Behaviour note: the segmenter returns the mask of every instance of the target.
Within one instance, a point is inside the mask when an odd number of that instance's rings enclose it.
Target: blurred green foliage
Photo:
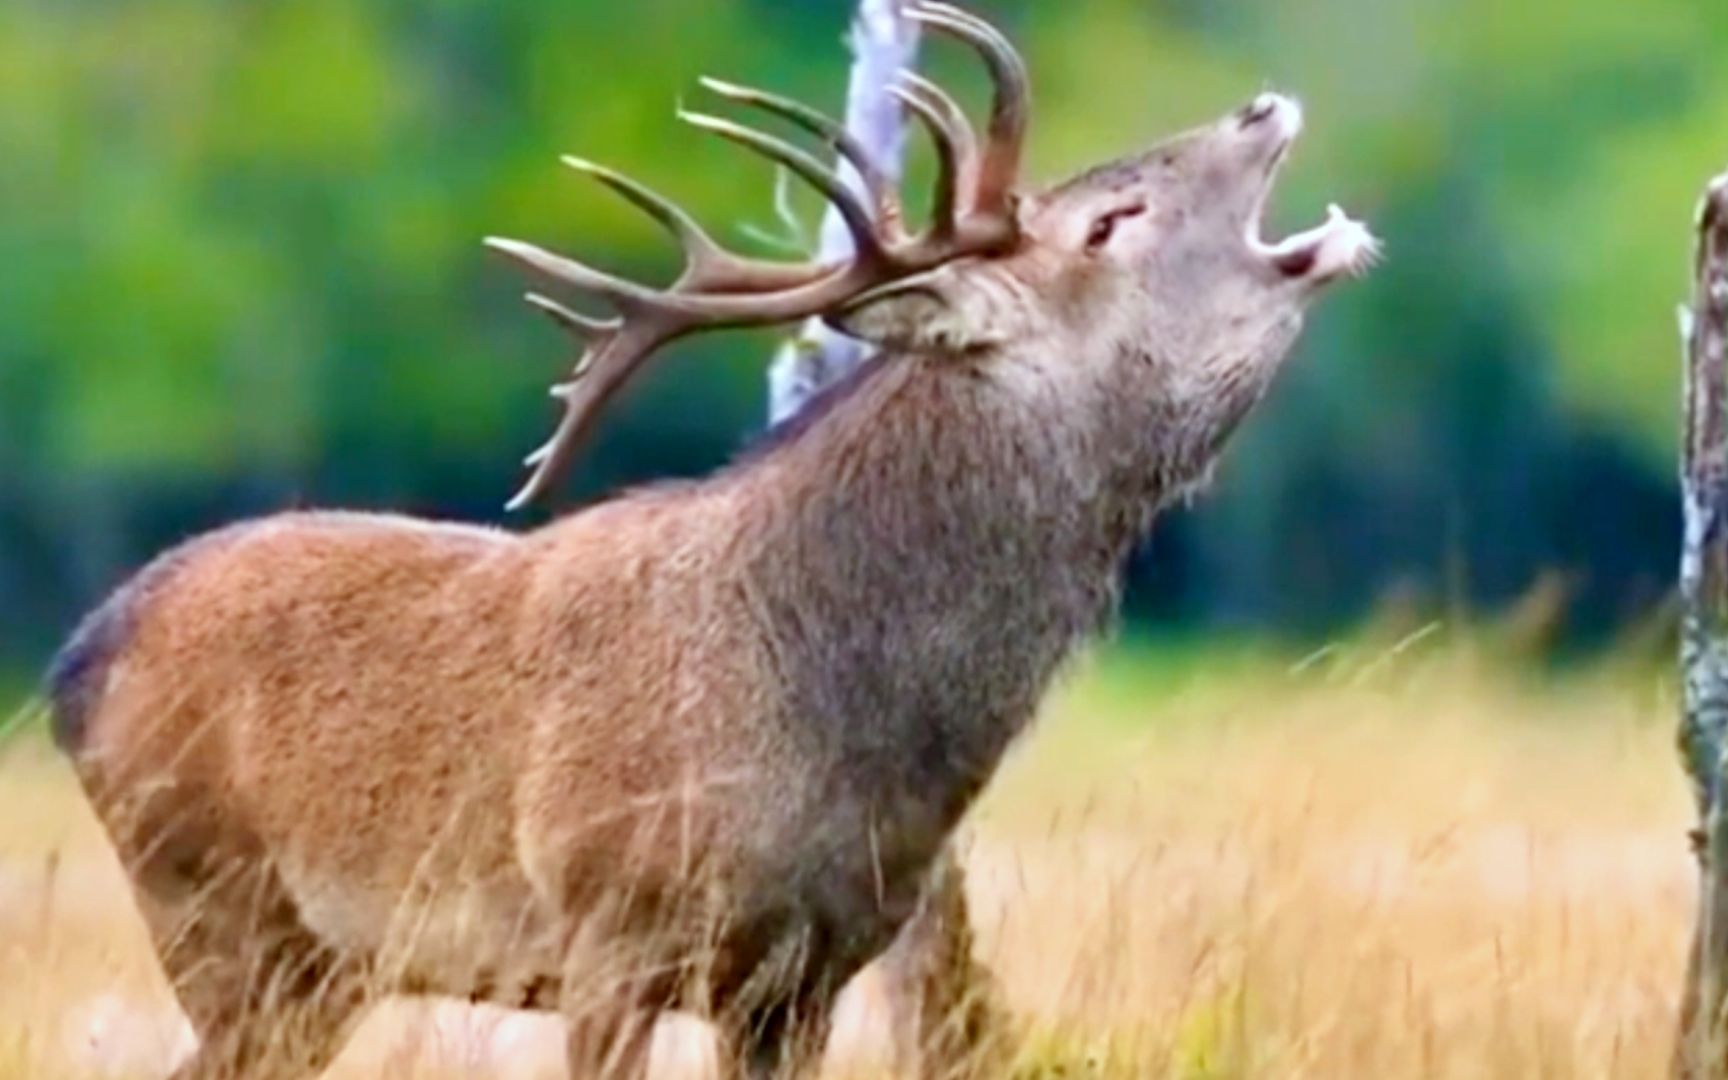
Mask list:
[[[0,7],[0,614],[0,667],[37,661],[75,612],[159,547],[214,523],[290,505],[335,503],[496,518],[517,459],[549,423],[542,390],[567,361],[558,336],[517,307],[515,275],[481,256],[483,234],[526,235],[635,274],[665,275],[673,255],[648,224],[556,165],[567,150],[626,168],[680,199],[745,247],[744,225],[773,227],[770,171],[675,124],[671,105],[705,72],[754,82],[837,108],[844,83],[845,0],[568,0],[10,0]],[[1696,0],[1095,0],[979,3],[1025,46],[1039,85],[1034,171],[1051,178],[1225,110],[1270,83],[1304,97],[1313,126],[1278,201],[1281,226],[1305,226],[1333,198],[1377,224],[1392,259],[1371,281],[1339,292],[1318,317],[1284,386],[1237,446],[1207,509],[1171,523],[1139,570],[1138,609],[1166,619],[1318,630],[1354,613],[1401,580],[1435,595],[1511,596],[1548,566],[1574,572],[1583,624],[1607,626],[1663,591],[1675,532],[1670,495],[1677,361],[1672,309],[1685,290],[1690,209],[1702,181],[1728,158],[1728,6]],[[659,474],[701,472],[727,457],[759,421],[765,336],[682,345],[613,416],[572,489],[586,495]],[[929,66],[977,100],[982,82],[965,55],[932,46]]]

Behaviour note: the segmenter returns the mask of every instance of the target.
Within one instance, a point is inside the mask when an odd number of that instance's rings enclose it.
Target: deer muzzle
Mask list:
[[[1347,276],[1359,276],[1375,265],[1380,255],[1381,243],[1364,224],[1350,217],[1336,204],[1329,205],[1327,218],[1321,225],[1272,243],[1262,237],[1265,206],[1273,189],[1279,168],[1303,128],[1303,111],[1294,99],[1275,93],[1263,93],[1235,113],[1229,122],[1265,156],[1265,184],[1249,220],[1246,240],[1252,254],[1284,279],[1310,285],[1322,284]]]

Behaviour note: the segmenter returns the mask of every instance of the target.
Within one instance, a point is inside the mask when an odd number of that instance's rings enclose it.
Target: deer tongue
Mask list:
[[[1351,218],[1337,204],[1328,207],[1328,217],[1324,224],[1269,245],[1257,239],[1252,242],[1257,250],[1286,276],[1321,283],[1346,275],[1360,275],[1373,266],[1380,256],[1381,244],[1365,225]]]

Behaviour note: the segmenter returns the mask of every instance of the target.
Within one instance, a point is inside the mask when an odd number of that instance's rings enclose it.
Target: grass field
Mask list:
[[[984,958],[995,968],[1024,1039],[1018,1071],[1037,1076],[1476,1078],[1655,1077],[1665,1072],[1692,903],[1687,794],[1672,753],[1673,687],[1648,671],[1600,668],[1540,677],[1511,674],[1484,656],[1496,649],[1450,643],[1438,632],[1394,648],[1339,649],[1309,657],[1115,648],[1079,671],[993,787],[968,833],[968,863]],[[186,1033],[153,965],[121,879],[69,778],[36,731],[25,731],[0,759],[0,1079],[162,1076]],[[548,1019],[405,1002],[383,1009],[367,1023],[330,1075],[560,1077],[558,1025]],[[873,1076],[884,1037],[868,990],[852,996],[831,1061],[835,1075]],[[667,1028],[657,1050],[664,1075],[701,1073],[700,1029]]]

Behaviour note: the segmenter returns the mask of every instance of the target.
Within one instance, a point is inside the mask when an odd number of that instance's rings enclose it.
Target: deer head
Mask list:
[[[1295,336],[1303,310],[1322,285],[1371,266],[1379,246],[1368,230],[1333,207],[1325,224],[1275,244],[1261,239],[1261,217],[1276,174],[1302,126],[1300,107],[1269,92],[1215,123],[1033,194],[1018,189],[1019,165],[1031,103],[1025,62],[995,27],[948,4],[920,0],[909,16],[978,50],[995,82],[994,108],[982,141],[950,94],[914,74],[903,72],[894,92],[932,137],[938,166],[929,224],[910,232],[899,198],[861,147],[834,121],[802,104],[765,92],[709,79],[703,84],[725,98],[769,111],[825,141],[861,177],[862,199],[831,169],[782,139],[717,117],[683,112],[685,121],[765,155],[816,187],[838,210],[854,241],[854,258],[841,264],[786,264],[749,259],[724,250],[683,210],[621,174],[575,158],[564,159],[650,213],[679,239],[687,256],[685,273],[667,290],[648,289],[523,242],[493,238],[487,244],[552,284],[599,296],[616,308],[617,318],[597,321],[536,293],[529,300],[586,343],[573,377],[551,391],[566,407],[554,438],[526,459],[533,475],[509,506],[517,508],[543,495],[562,473],[599,411],[654,351],[674,339],[703,329],[784,323],[819,315],[844,332],[907,356],[995,357],[1065,380],[1114,385],[1119,393],[1159,394],[1164,405],[1179,407],[1249,385],[1254,398],[1265,381],[1249,377],[1275,365]],[[1245,406],[1231,402],[1201,435],[1214,446]]]

